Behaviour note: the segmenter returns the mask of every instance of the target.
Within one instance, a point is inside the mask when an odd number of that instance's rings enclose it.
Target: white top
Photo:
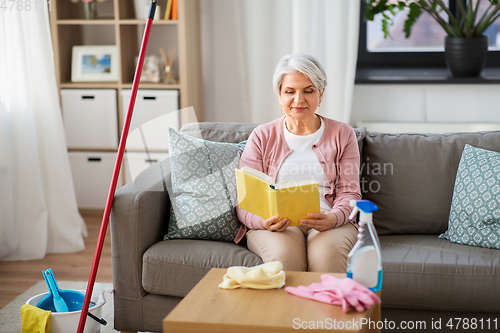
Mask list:
[[[328,180],[321,166],[317,157],[313,151],[312,146],[318,143],[324,132],[324,123],[321,118],[321,126],[317,131],[309,135],[302,136],[291,133],[284,123],[284,135],[287,145],[294,151],[286,157],[278,173],[276,182],[291,181],[297,181],[300,185],[302,180],[305,183],[310,183],[311,180],[319,183],[320,205],[320,210],[330,211],[331,209],[324,197],[326,191],[329,186]]]

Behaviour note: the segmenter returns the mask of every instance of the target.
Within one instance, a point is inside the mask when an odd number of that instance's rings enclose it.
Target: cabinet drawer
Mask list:
[[[117,102],[116,89],[61,89],[61,96],[62,108],[67,144],[69,148],[100,148],[115,149],[118,145]]]
[[[69,152],[70,165],[76,194],[77,202],[79,208],[94,209],[103,209],[105,206],[110,185],[116,157],[116,152]],[[122,184],[122,179],[121,175],[118,181],[117,188],[120,188]]]
[[[125,183],[132,181],[142,172],[150,167],[167,158],[169,153],[150,153],[149,155],[145,152],[127,152],[125,155],[123,165],[125,168]],[[168,170],[160,170],[160,171],[165,173],[159,177],[165,177]]]
[[[178,130],[180,122],[179,105],[179,94],[178,90],[139,90],[137,95],[128,138],[127,143],[127,149],[132,149],[145,150],[146,146],[148,150],[158,150],[167,151],[168,147],[168,126]],[[122,90],[122,119],[125,119],[131,94],[131,89]]]

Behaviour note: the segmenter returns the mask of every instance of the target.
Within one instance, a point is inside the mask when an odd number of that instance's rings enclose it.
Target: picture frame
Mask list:
[[[161,66],[160,61],[161,63],[160,57],[154,55],[145,56],[140,79],[140,82],[145,82],[156,83],[160,82],[161,76],[160,68]],[[134,61],[137,67],[138,58],[137,56]]]
[[[72,47],[72,59],[71,82],[109,82],[118,81],[118,65],[119,61],[118,57],[117,48],[115,45],[88,45],[84,46],[78,45]]]

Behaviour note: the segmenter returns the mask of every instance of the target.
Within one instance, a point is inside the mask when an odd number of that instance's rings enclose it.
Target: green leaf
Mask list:
[[[466,7],[467,17],[468,22],[469,20],[469,24],[471,27],[474,23],[473,19],[474,17],[474,15],[473,6],[471,2],[468,2]]]
[[[472,3],[467,2],[469,3],[467,3],[466,12],[467,12],[466,21],[468,22],[466,26],[468,26],[471,31],[472,35],[474,34],[473,30],[475,18],[473,7]]]
[[[478,37],[479,36],[492,24],[497,17],[495,17],[500,10],[500,4],[497,3],[494,7],[490,6],[483,16],[479,21],[476,27],[475,28],[475,33]],[[489,10],[490,8],[494,8],[490,11]]]
[[[375,13],[372,7],[368,5],[366,5],[365,10],[364,16],[365,20],[372,21],[374,20]]]
[[[395,9],[395,5],[392,5],[388,6],[388,11],[393,15],[395,15],[396,14]]]
[[[463,33],[461,29],[460,24],[455,16],[446,5],[443,1],[444,0],[432,0],[434,1],[445,11],[449,18],[449,22],[451,23],[451,27],[453,31],[454,36],[458,34],[458,37],[463,37]],[[448,35],[450,35],[449,32]]]
[[[478,11],[481,1],[482,0],[477,0],[476,5],[476,6],[473,10],[473,19],[472,17],[473,27],[475,24],[476,20]]]
[[[420,7],[415,3],[411,3],[409,7],[410,9],[407,19],[405,22],[404,27],[405,37],[408,38],[410,37],[412,28],[414,24],[418,18],[422,13],[422,11]]]
[[[382,21],[382,30],[384,33],[384,38],[387,38],[389,36],[392,38],[391,34],[390,36],[389,27],[391,25],[388,20],[384,19]]]
[[[458,7],[462,16],[460,20],[459,26],[462,30],[466,37],[469,38],[471,37],[471,26],[472,26],[469,20],[467,20],[467,15],[465,7],[463,0],[457,0]],[[461,23],[463,23],[463,28],[462,25]]]
[[[387,1],[389,0],[380,0],[376,3],[371,0],[366,0],[365,11],[365,20],[373,21],[375,15],[385,12],[387,9]]]

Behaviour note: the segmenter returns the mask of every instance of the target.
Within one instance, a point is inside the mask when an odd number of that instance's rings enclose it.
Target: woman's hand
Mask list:
[[[321,213],[308,213],[308,219],[303,219],[300,221],[300,225],[314,229],[318,231],[325,231],[334,228],[337,224],[338,219],[335,213],[331,212],[322,211]]]
[[[290,223],[290,222],[287,218],[280,219],[280,217],[276,215],[266,220],[262,218],[261,217],[260,223],[263,228],[270,231],[276,231],[280,232],[286,230]]]

